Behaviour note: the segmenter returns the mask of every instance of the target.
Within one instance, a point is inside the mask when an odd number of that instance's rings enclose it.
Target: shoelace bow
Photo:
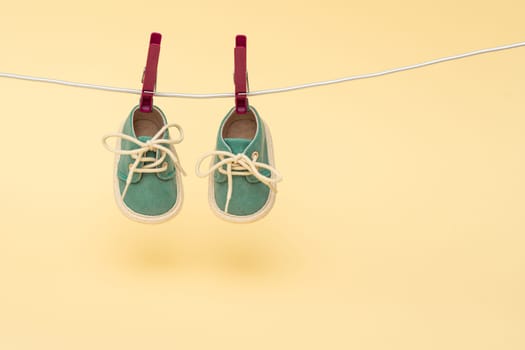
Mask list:
[[[136,161],[131,165],[126,181],[126,185],[122,193],[122,199],[124,199],[135,173],[160,173],[166,171],[169,165],[165,162],[166,156],[169,156],[178,170],[184,175],[186,174],[180,163],[178,156],[174,148],[170,150],[170,145],[181,143],[184,137],[182,129],[178,124],[165,124],[149,141],[142,141],[137,138],[121,133],[115,133],[104,136],[102,141],[106,149],[120,155],[129,155]],[[137,144],[138,148],[131,150],[125,150],[112,148],[106,143],[109,138],[119,138]],[[176,128],[180,136],[176,139],[166,139],[162,138],[163,134],[170,128]],[[161,154],[159,158],[149,157],[144,156],[148,151],[152,151],[156,153],[160,150]],[[143,165],[140,169],[138,166],[143,161]]]
[[[276,184],[282,180],[282,177],[276,169],[264,163],[257,162],[258,153],[254,152],[251,159],[243,153],[235,154],[225,151],[212,151],[203,155],[196,164],[196,176],[203,177],[209,176],[216,171],[227,176],[228,181],[227,198],[226,197],[225,212],[227,213],[233,190],[233,176],[253,176],[272,190],[276,192]],[[212,165],[207,171],[203,172],[200,169],[204,160],[210,157],[218,157],[219,161]],[[260,173],[259,168],[265,169],[270,171],[270,176],[266,176]]]

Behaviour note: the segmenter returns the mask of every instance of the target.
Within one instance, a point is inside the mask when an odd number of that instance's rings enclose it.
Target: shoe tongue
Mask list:
[[[152,139],[152,137],[148,136],[140,136],[139,135],[138,140],[142,142],[146,142]],[[145,157],[149,157],[156,158],[156,152],[152,151],[147,151],[144,155]]]
[[[148,136],[140,136],[139,135],[138,140],[142,142],[146,142],[152,139],[152,137]]]
[[[224,140],[230,147],[232,151],[232,153],[236,154],[243,153],[249,144],[250,144],[251,140],[242,138],[225,138]]]

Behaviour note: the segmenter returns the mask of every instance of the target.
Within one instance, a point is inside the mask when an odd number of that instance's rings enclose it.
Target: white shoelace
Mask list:
[[[196,175],[200,177],[211,176],[216,170],[227,176],[228,184],[227,195],[225,207],[225,212],[228,213],[229,204],[232,196],[233,188],[233,176],[253,176],[271,189],[269,190],[276,192],[276,184],[282,180],[282,177],[276,169],[264,163],[257,162],[258,153],[254,152],[251,159],[243,153],[235,154],[225,151],[212,151],[203,155],[196,164]],[[219,157],[219,161],[210,167],[207,171],[203,172],[200,169],[204,160],[210,157],[215,157]],[[265,176],[258,171],[259,167],[270,171],[270,176]],[[226,169],[222,168],[226,165]]]
[[[166,124],[149,140],[144,142],[131,136],[121,133],[115,133],[104,136],[102,140],[104,147],[110,151],[120,155],[129,155],[136,161],[131,165],[126,181],[126,185],[122,193],[122,199],[124,199],[135,173],[160,173],[168,170],[168,164],[165,160],[167,155],[171,158],[176,169],[186,176],[186,174],[181,165],[177,154],[174,148],[170,150],[170,145],[178,144],[185,138],[181,127],[177,124]],[[126,150],[111,148],[106,141],[111,138],[119,138],[136,144],[139,148],[131,150]],[[172,128],[176,128],[180,136],[176,139],[163,139],[162,137],[166,130]],[[149,151],[161,152],[160,158],[148,157],[143,156]],[[137,168],[142,161],[144,163],[141,168]]]

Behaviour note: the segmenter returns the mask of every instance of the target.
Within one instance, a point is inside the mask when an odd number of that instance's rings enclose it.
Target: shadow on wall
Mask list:
[[[233,225],[225,223],[221,223],[216,226],[195,228],[183,230],[179,227],[177,232],[156,226],[148,227],[140,225],[139,230],[121,228],[113,231],[110,237],[115,238],[110,253],[118,268],[132,273],[143,274],[165,274],[170,276],[185,275],[189,273],[247,279],[266,279],[283,278],[291,272],[291,266],[297,264],[297,258],[284,240],[284,236],[265,223],[259,223],[255,225]],[[281,224],[278,229],[283,229]]]

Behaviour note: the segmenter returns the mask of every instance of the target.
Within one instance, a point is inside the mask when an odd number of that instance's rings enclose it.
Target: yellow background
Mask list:
[[[1,79],[0,272],[0,349],[525,349],[525,159],[525,49],[515,49],[370,80],[249,99],[273,130],[277,167],[284,175],[274,210],[265,220],[246,226],[219,221],[207,207],[207,180],[197,179],[192,170],[198,157],[213,147],[218,124],[233,100],[154,99],[171,121],[182,124],[187,138],[177,149],[190,175],[184,179],[186,197],[182,213],[168,223],[151,227],[129,221],[117,210],[112,193],[113,156],[101,146],[101,136],[116,130],[139,96]],[[252,91],[381,70],[467,51],[525,40],[522,1],[427,1],[107,1],[3,1],[0,15],[1,71],[134,88],[139,88],[151,30],[163,33],[158,82],[158,91],[199,92],[231,92],[234,37],[239,32],[248,35],[248,63]]]

